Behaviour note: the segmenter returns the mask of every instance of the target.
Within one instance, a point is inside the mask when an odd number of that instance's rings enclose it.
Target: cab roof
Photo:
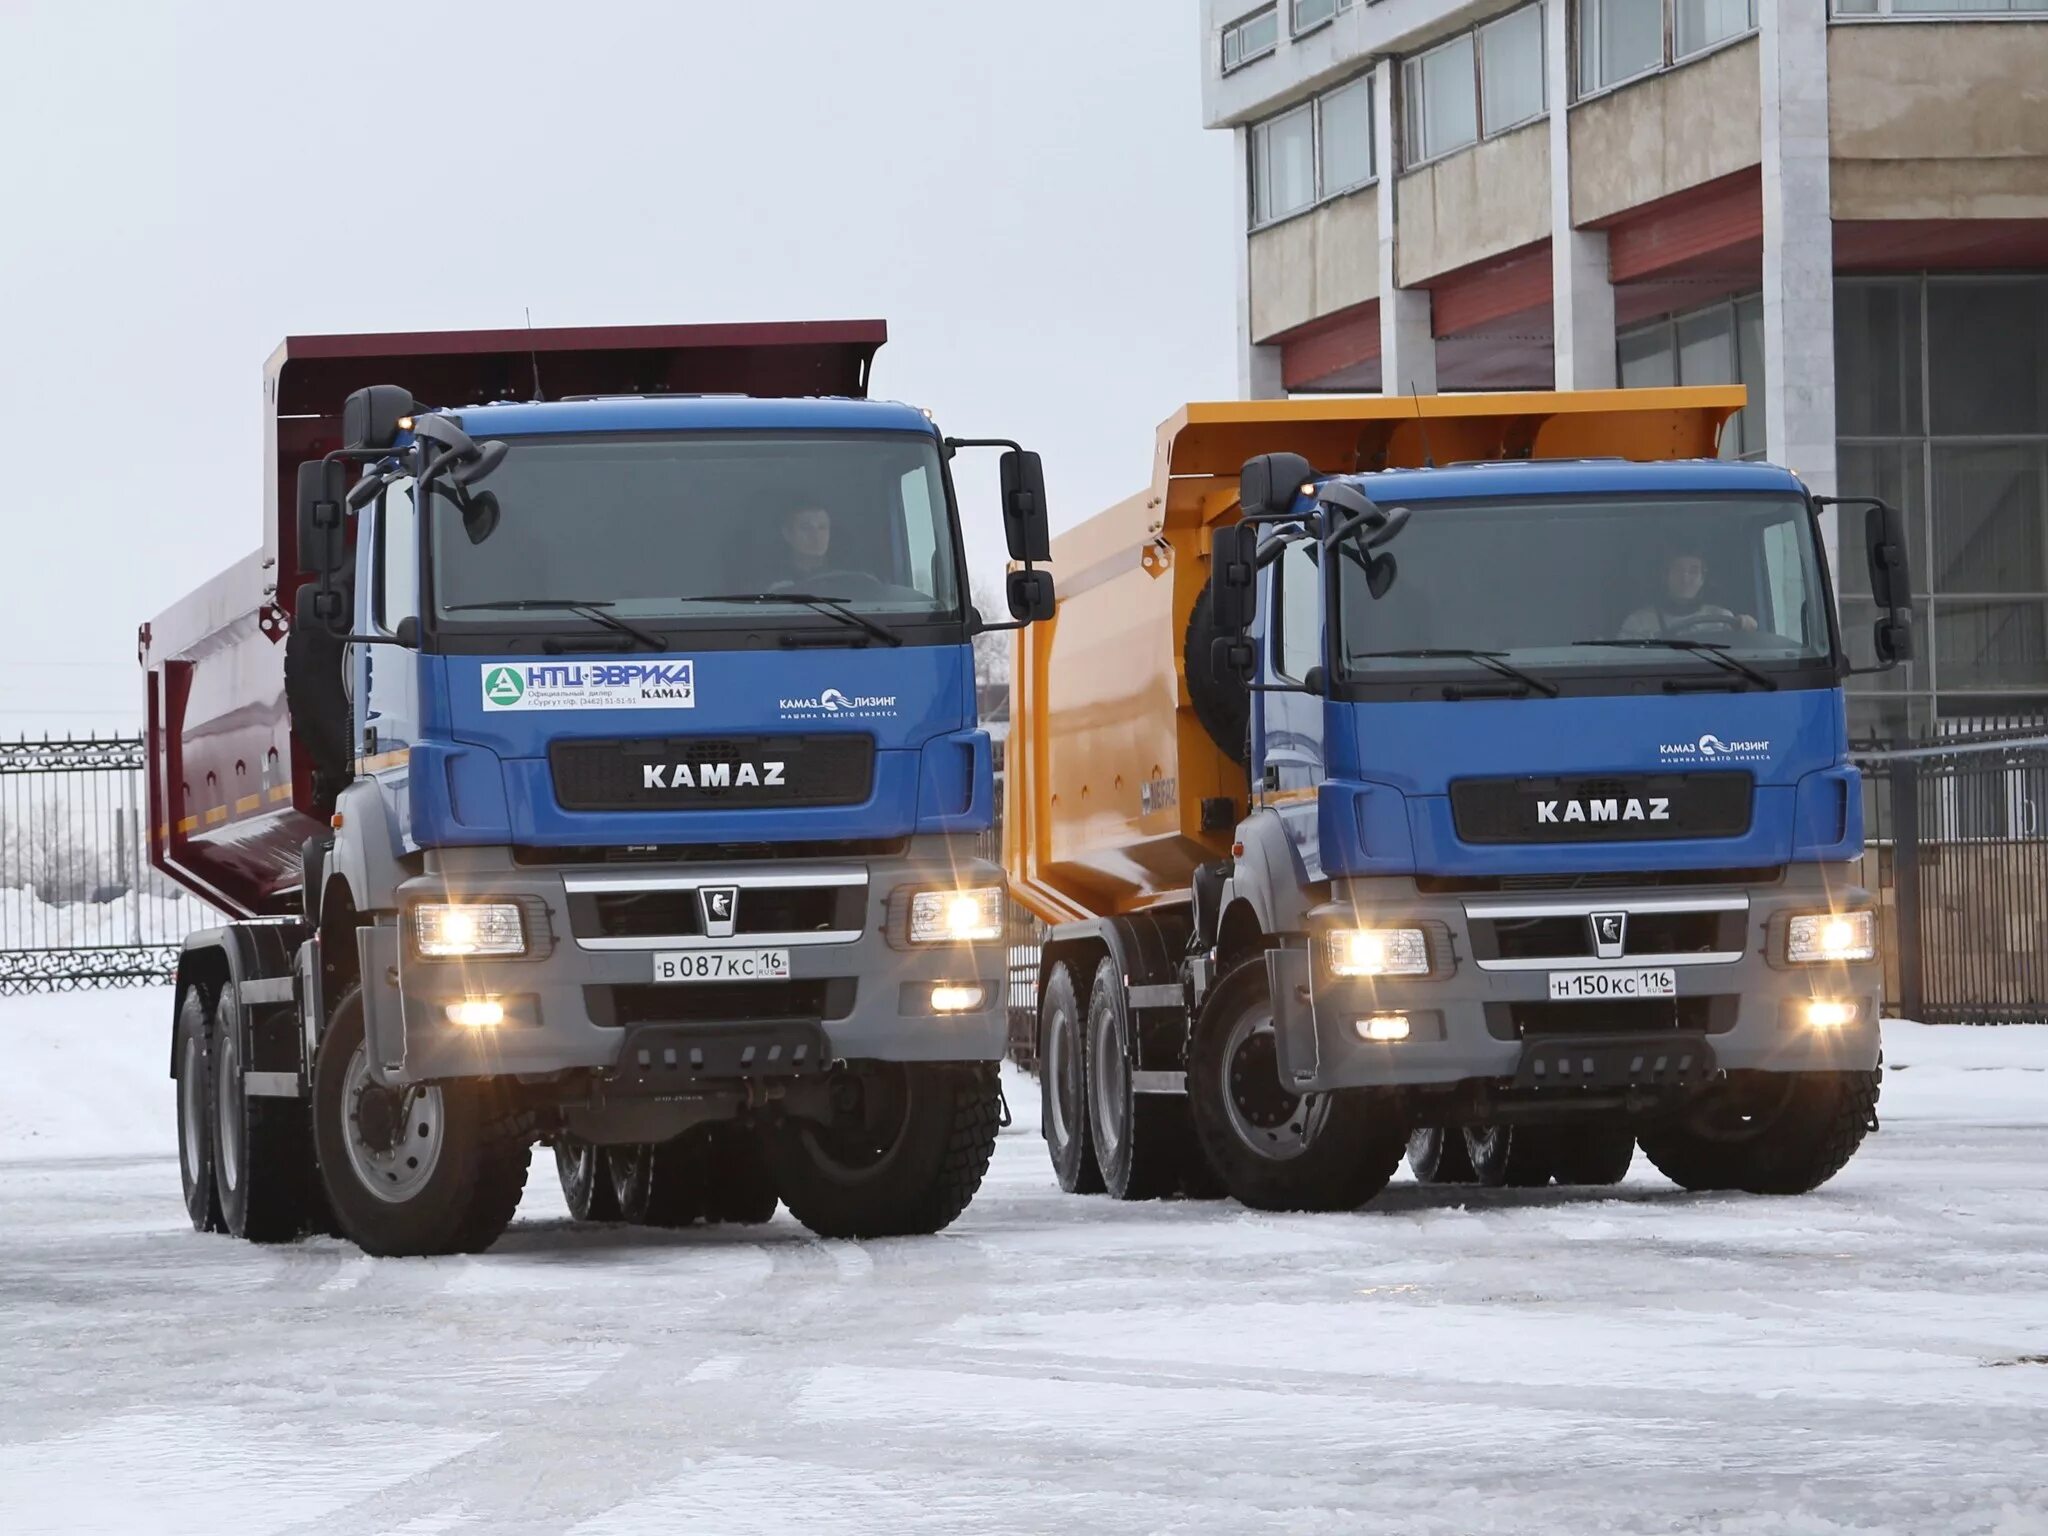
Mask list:
[[[902,403],[840,397],[759,398],[735,395],[607,397],[539,403],[500,403],[449,410],[465,431],[474,438],[581,433],[720,430],[851,430],[916,432],[935,437],[935,424],[922,410]]]
[[[1454,465],[1436,469],[1400,469],[1328,478],[1351,483],[1379,504],[1570,495],[1724,493],[1805,495],[1805,487],[1791,471],[1771,464],[1706,459],[1647,462],[1619,460],[1526,460]]]

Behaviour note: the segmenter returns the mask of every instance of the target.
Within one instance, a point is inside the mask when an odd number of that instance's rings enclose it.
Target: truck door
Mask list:
[[[416,653],[394,645],[353,645],[349,665],[354,717],[354,752],[361,773],[376,777],[392,799],[402,834],[410,846],[407,749],[419,736]],[[417,616],[419,585],[419,534],[411,479],[399,479],[388,486],[370,512],[366,540],[359,538],[358,578],[356,582],[356,631],[365,634],[392,634],[403,619]]]
[[[1323,878],[1319,849],[1317,791],[1325,776],[1322,698],[1298,690],[1312,668],[1323,665],[1322,577],[1315,557],[1320,553],[1316,541],[1304,538],[1288,545],[1281,558],[1269,567],[1271,587],[1261,610],[1268,616],[1258,678],[1265,688],[1255,693],[1254,771],[1262,803],[1279,813],[1311,881]]]

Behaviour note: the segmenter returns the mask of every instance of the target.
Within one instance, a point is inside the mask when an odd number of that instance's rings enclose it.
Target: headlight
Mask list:
[[[909,936],[912,943],[991,941],[1003,937],[1003,887],[992,886],[959,890],[922,891],[913,895],[910,907]]]
[[[415,950],[420,957],[430,959],[520,956],[528,950],[520,907],[512,903],[419,903],[411,909]]]
[[[1338,977],[1420,976],[1429,974],[1430,964],[1426,934],[1420,928],[1392,928],[1384,929],[1337,929],[1327,935],[1329,968]]]
[[[1871,909],[1850,912],[1805,914],[1791,917],[1787,931],[1787,961],[1794,963],[1865,961],[1875,958],[1875,914]]]

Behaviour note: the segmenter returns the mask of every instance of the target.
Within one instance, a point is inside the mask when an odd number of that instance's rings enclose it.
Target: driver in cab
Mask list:
[[[830,512],[822,506],[803,504],[785,513],[781,530],[782,540],[786,548],[785,577],[775,585],[780,587],[803,588],[810,578],[827,569],[832,535],[832,520]]]
[[[1701,601],[1707,574],[1706,561],[1697,551],[1681,551],[1670,556],[1664,572],[1664,591],[1659,601],[1628,614],[1619,633],[1625,639],[1681,638],[1717,629],[1753,632],[1759,628],[1755,617]]]

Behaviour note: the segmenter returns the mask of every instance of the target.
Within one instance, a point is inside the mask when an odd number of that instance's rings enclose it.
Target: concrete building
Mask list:
[[[1723,452],[1789,464],[1822,493],[1880,494],[1905,506],[1913,525],[1921,660],[1867,684],[1853,705],[1853,731],[1888,736],[2048,711],[2048,0],[1202,0],[1205,120],[1236,135],[1241,152],[1240,386],[1250,397],[1314,391],[1414,391],[1745,382],[1752,403],[1727,433]],[[1859,639],[1872,616],[1858,550],[1838,563],[1845,623]]]

